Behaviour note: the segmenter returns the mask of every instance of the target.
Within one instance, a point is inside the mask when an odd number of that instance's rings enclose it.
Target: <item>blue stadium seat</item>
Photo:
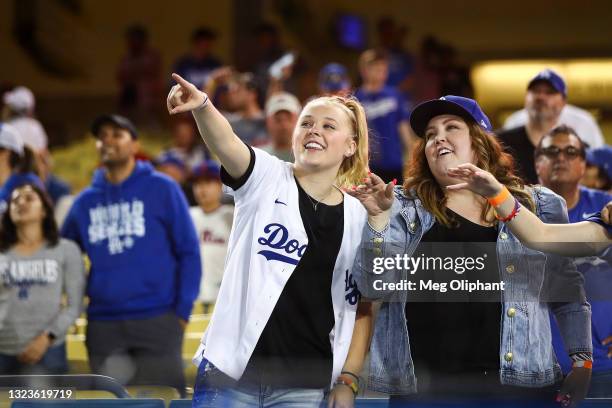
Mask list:
[[[168,408],[191,408],[192,406],[192,400],[190,399],[176,399],[171,401]]]

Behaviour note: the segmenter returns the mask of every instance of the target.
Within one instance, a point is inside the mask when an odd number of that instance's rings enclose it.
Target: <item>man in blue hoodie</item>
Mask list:
[[[62,228],[62,235],[77,242],[92,262],[86,291],[89,298],[87,336],[86,343],[92,372],[108,375],[128,384],[168,385],[175,387],[184,395],[184,379],[181,350],[184,330],[200,285],[200,259],[198,239],[190,217],[187,203],[179,186],[169,178],[155,171],[149,163],[136,161],[135,156],[138,149],[137,132],[130,121],[118,115],[102,115],[93,122],[91,130],[96,138],[96,145],[103,167],[95,172],[92,185],[77,196]]]

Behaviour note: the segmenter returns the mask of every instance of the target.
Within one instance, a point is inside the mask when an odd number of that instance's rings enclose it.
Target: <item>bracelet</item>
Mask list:
[[[572,361],[572,362],[583,361],[592,361],[593,359],[592,353],[588,352],[575,352],[577,353],[573,353],[569,356]]]
[[[508,216],[503,218],[498,215],[496,211],[495,210],[495,215],[498,220],[502,222],[506,223],[510,221],[517,216],[520,210],[521,206],[518,200],[515,197],[515,203],[514,207],[512,211]]]
[[[495,196],[490,198],[487,198],[487,200],[493,207],[497,207],[503,203],[507,198],[511,196],[510,192],[509,191],[506,186],[503,186],[502,190]]]
[[[585,360],[587,361],[574,361],[572,364],[572,368],[584,368],[592,370],[593,362],[589,360]]]
[[[342,371],[341,374],[346,374],[352,376],[356,381],[358,384],[360,381],[360,377],[355,374],[349,371]]]
[[[194,111],[198,111],[203,109],[208,105],[209,99],[208,95],[206,94],[205,93],[205,98],[203,102],[197,107],[192,110]]]
[[[345,375],[340,375],[337,379],[334,385],[344,385],[349,387],[353,393],[355,397],[357,396],[359,389],[359,388],[356,382],[354,381],[349,377]]]

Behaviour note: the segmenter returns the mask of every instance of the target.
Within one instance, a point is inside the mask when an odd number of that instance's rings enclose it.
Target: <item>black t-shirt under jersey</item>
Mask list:
[[[343,202],[332,207],[319,202],[315,211],[316,200],[308,196],[296,180],[298,186],[300,215],[308,237],[308,247],[285,286],[259,339],[241,381],[291,388],[325,388],[329,386],[332,372],[333,356],[329,335],[335,324],[331,291],[333,271],[343,236],[344,222]],[[226,172],[222,174],[223,182],[235,190],[244,184],[252,172],[255,156],[251,148],[251,162],[247,171],[239,180],[233,180]]]
[[[455,375],[499,370],[500,324],[501,303],[495,295],[485,303],[478,292],[467,295],[464,302],[407,302],[406,307],[406,320],[409,334],[411,351],[417,377],[430,379],[432,387],[441,387],[442,378]],[[500,278],[497,263],[497,257],[493,245],[471,244],[478,243],[497,242],[497,229],[493,227],[485,227],[474,223],[448,210],[460,224],[457,228],[449,228],[437,222],[423,237],[421,242],[450,243],[466,243],[460,246],[452,246],[452,252],[463,252],[455,255],[475,257],[482,256],[482,248],[489,248],[484,270],[475,275],[476,271],[470,271],[471,276],[462,275],[472,281],[476,279],[489,282],[499,282]],[[433,247],[439,256],[442,251],[448,257],[450,245],[447,250],[441,245]]]

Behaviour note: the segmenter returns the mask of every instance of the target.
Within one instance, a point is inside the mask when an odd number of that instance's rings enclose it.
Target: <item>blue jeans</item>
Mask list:
[[[203,360],[198,369],[192,404],[192,408],[225,407],[239,408],[256,407],[262,408],[273,407],[283,407],[302,408],[321,407],[325,397],[325,391],[321,389],[291,388],[278,388],[261,384],[245,384],[237,382],[223,373],[206,360]]]
[[[612,371],[607,371],[605,372],[593,372],[589,390],[588,397],[593,398],[612,398]]]
[[[30,365],[19,362],[16,355],[9,355],[0,353],[0,374],[5,375],[23,375],[46,374],[66,374],[68,371],[68,364],[66,354],[66,348],[65,343],[63,343],[49,348],[40,360],[36,364]]]

